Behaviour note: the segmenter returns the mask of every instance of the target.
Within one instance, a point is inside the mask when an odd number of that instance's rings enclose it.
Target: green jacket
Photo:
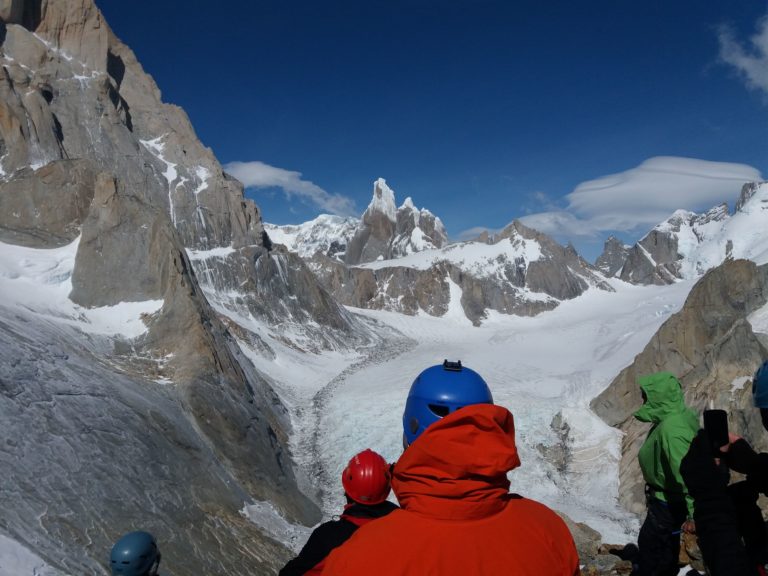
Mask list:
[[[654,497],[667,502],[685,500],[689,517],[693,516],[693,500],[688,494],[680,472],[680,464],[699,428],[699,419],[696,413],[686,407],[680,382],[673,374],[665,372],[640,377],[638,382],[648,401],[633,415],[640,421],[653,423],[652,427],[638,454],[640,467],[645,481]]]

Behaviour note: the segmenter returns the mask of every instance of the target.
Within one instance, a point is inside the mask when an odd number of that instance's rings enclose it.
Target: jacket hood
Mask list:
[[[645,422],[659,423],[670,415],[683,412],[687,409],[684,402],[684,397],[681,385],[677,377],[668,372],[661,372],[644,376],[638,379],[639,386],[645,393],[647,400],[643,406],[633,414],[636,419]]]
[[[513,415],[504,407],[479,403],[459,409],[431,425],[408,447],[394,466],[392,487],[402,507],[412,512],[445,519],[470,519],[484,517],[500,511],[508,500],[509,483],[506,473],[519,466],[520,462],[515,443]]]

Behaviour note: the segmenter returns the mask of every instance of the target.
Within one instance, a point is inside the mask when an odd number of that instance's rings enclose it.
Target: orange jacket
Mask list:
[[[520,465],[515,444],[513,415],[503,407],[491,405],[473,405],[458,410],[430,426],[403,454],[394,467],[392,486],[402,508],[361,528],[343,545],[329,555],[322,574],[334,576],[355,575],[418,575],[463,576],[508,574],[518,576],[573,576],[579,574],[579,561],[572,537],[563,521],[543,504],[508,493],[509,485],[506,473]]]

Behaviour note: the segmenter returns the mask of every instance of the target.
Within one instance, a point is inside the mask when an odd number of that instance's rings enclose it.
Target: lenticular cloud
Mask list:
[[[647,160],[637,167],[618,174],[609,175],[580,184],[568,197],[570,211],[580,218],[592,221],[593,226],[605,230],[627,230],[642,224],[653,225],[664,219],[677,209],[682,208],[693,210],[707,209],[719,203],[735,201],[742,184],[761,179],[760,171],[747,165],[673,157],[656,157]]]
[[[723,202],[734,203],[744,183],[762,180],[760,172],[749,165],[675,157],[653,157],[636,167],[620,173],[603,176],[580,184],[567,196],[568,206],[565,211],[534,214],[521,219],[528,225],[547,233],[577,236],[588,236],[607,231],[630,231],[647,228],[661,222],[679,208],[700,212]]]

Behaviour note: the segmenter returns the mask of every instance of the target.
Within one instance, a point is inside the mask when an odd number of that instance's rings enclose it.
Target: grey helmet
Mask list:
[[[112,576],[155,576],[161,557],[155,539],[150,533],[142,531],[135,531],[126,534],[119,539],[112,548],[110,559]]]

